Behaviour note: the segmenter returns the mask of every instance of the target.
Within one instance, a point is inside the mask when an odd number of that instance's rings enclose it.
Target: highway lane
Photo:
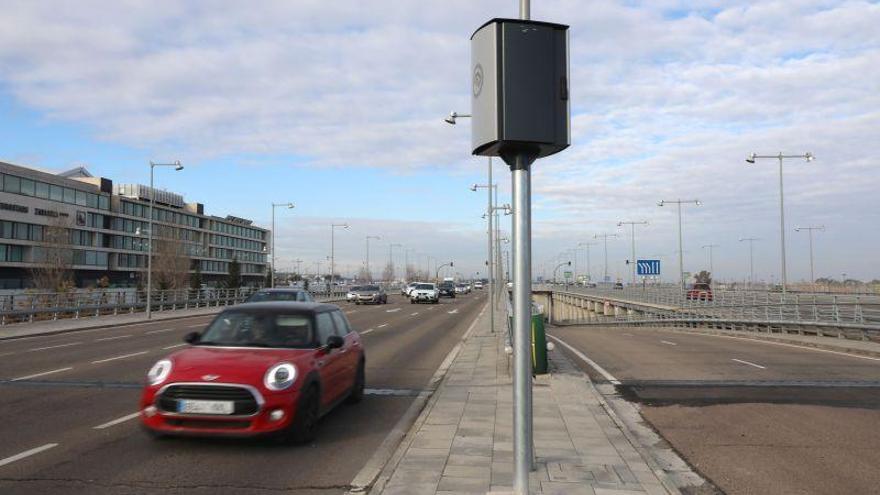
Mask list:
[[[880,464],[880,433],[875,426],[880,420],[880,359],[773,344],[766,342],[655,329],[616,327],[555,327],[549,333],[572,346],[602,369],[602,373],[562,345],[562,349],[599,384],[613,378],[622,383],[615,388],[623,397],[641,403],[642,416],[693,465],[727,493],[877,493],[880,479],[876,466]]]
[[[139,431],[137,418],[124,420],[136,410],[140,381],[147,367],[169,351],[162,348],[179,345],[182,336],[207,320],[182,320],[88,335],[88,343],[30,352],[39,362],[15,355],[14,362],[4,362],[4,380],[51,369],[70,369],[30,380],[0,383],[0,435],[5,439],[0,448],[0,493],[145,493],[164,489],[240,493],[289,489],[339,492],[366,462],[482,308],[486,298],[477,294],[436,305],[412,305],[394,296],[388,305],[372,306],[343,305],[354,328],[363,333],[367,357],[367,387],[373,391],[361,404],[338,409],[323,420],[317,443],[311,446],[275,446],[260,442],[234,442],[186,440],[153,441]],[[29,339],[30,349],[66,343],[48,335],[45,339]],[[3,465],[4,459],[54,443],[58,445]],[[68,342],[83,341],[85,333],[64,334]],[[98,430],[94,427],[119,419],[123,421]],[[129,334],[133,336],[103,340],[98,339]],[[167,332],[155,332],[161,328],[174,328]]]

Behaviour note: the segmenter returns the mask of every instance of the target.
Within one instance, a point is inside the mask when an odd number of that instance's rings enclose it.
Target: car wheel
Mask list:
[[[319,395],[317,385],[311,385],[307,390],[299,402],[299,406],[295,413],[295,416],[289,428],[281,438],[288,443],[295,443],[299,444],[313,441],[316,437],[317,425],[319,418]]]
[[[356,374],[355,380],[352,391],[346,401],[348,404],[355,404],[361,402],[364,396],[365,382],[365,366],[364,361],[360,361]]]

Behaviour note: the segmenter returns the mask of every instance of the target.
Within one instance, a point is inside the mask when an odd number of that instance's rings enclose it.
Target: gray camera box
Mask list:
[[[512,156],[523,153],[534,159],[560,152],[570,145],[570,113],[568,75],[568,26],[544,22],[496,18],[487,22],[475,31],[471,38],[472,110],[472,154],[487,156],[501,156],[509,163]]]

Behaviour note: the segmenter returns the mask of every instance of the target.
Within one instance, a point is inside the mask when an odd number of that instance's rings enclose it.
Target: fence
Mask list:
[[[146,311],[147,292],[142,290],[130,290],[126,291],[108,290],[109,291],[47,292],[19,293],[0,295],[0,325],[16,323],[136,313]],[[153,291],[151,299],[151,310],[157,312],[225,306],[241,303],[256,289],[241,288],[239,289],[188,289]],[[344,298],[346,292],[336,291],[311,292],[316,300],[327,302]]]

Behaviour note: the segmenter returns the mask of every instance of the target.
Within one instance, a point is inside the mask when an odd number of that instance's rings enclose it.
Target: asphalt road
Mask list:
[[[399,296],[391,296],[387,305],[367,306],[343,305],[353,327],[362,334],[367,357],[367,395],[361,404],[338,407],[321,421],[317,442],[302,446],[277,446],[268,442],[194,439],[153,440],[140,430],[136,413],[143,373],[158,359],[182,345],[182,335],[203,328],[211,317],[203,317],[0,341],[0,494],[73,493],[92,494],[163,493],[273,493],[292,490],[298,493],[341,493],[378,447],[473,321],[486,299],[480,292],[432,305],[412,305]]]
[[[619,381],[617,391],[627,399],[640,402],[643,417],[689,462],[727,494],[793,494],[880,493],[880,428],[880,359],[787,346],[746,339],[736,339],[666,330],[618,327],[556,327],[549,331],[605,370],[602,374],[569,349],[563,349],[597,382]]]

